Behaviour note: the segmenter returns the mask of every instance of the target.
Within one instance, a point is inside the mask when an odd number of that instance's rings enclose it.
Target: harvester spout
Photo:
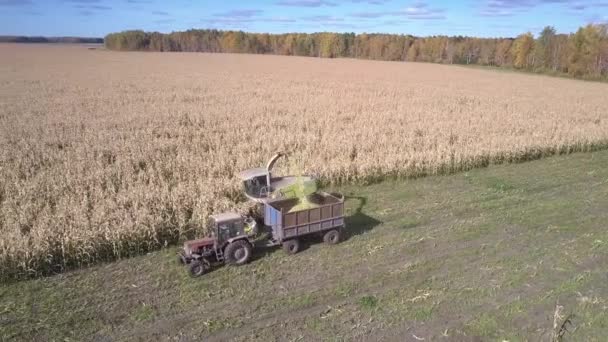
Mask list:
[[[271,171],[274,166],[274,165],[278,159],[284,156],[285,156],[285,154],[281,152],[278,152],[269,160],[266,167],[267,171],[267,184],[270,185],[271,183]]]
[[[285,154],[281,152],[278,152],[269,160],[266,167],[269,173],[272,169],[277,160],[282,157],[286,155]]]

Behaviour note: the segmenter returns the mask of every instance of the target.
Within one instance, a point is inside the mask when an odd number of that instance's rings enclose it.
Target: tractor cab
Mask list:
[[[239,237],[245,237],[254,235],[257,233],[256,228],[256,223],[253,219],[244,217],[236,213],[229,212],[227,213],[223,213],[210,216],[208,223],[208,228],[217,242],[220,247],[232,239]]]
[[[286,155],[282,153],[276,153],[268,162],[266,167],[262,167],[245,170],[236,175],[243,181],[244,191],[245,195],[251,200],[260,203],[264,203],[271,199],[286,198],[294,197],[296,192],[294,188],[300,188],[302,183],[309,187],[314,186],[316,190],[316,182],[311,176],[273,176],[272,170],[277,160]]]

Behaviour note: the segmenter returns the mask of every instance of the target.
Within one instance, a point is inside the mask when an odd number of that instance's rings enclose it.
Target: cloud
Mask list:
[[[85,10],[95,11],[100,10],[112,10],[112,7],[101,5],[76,5],[75,8],[77,8]]]
[[[212,15],[216,17],[229,18],[250,18],[258,15],[264,12],[262,10],[252,9],[239,9],[237,10],[231,10],[226,12],[213,14],[215,15]]]
[[[267,18],[259,19],[265,22],[284,23],[291,23],[296,22],[296,19],[283,17],[277,17],[273,18]]]
[[[393,26],[397,25],[408,24],[410,23],[410,21],[402,19],[398,19],[394,20],[387,20],[382,23],[385,25]]]
[[[487,0],[485,3],[485,7],[494,8],[510,9],[523,8],[529,8],[548,4],[552,5],[561,4],[569,7],[576,6],[579,4],[586,4],[592,6],[599,4],[602,1],[597,1],[567,0]]]
[[[102,2],[99,0],[64,0],[68,3],[72,3],[74,8],[78,9],[78,14],[81,16],[92,16],[96,14],[100,11],[107,11],[112,10],[112,7],[100,4]]]
[[[391,0],[351,0],[351,2],[356,3],[364,3],[372,5],[382,5],[387,3]]]
[[[204,23],[204,25],[210,28],[222,29],[241,30],[245,30],[251,27],[251,25],[260,19],[244,18],[224,18],[218,17],[216,18],[209,18],[200,20]]]
[[[66,2],[80,4],[94,4],[99,3],[102,1],[100,0],[66,0]]]
[[[255,14],[262,13],[262,11],[255,10],[255,12],[247,12],[239,11],[239,13],[223,13],[215,14],[213,18],[202,19],[202,21],[208,24],[215,25],[221,25],[234,26],[243,24],[245,26],[250,23],[261,22],[286,23],[292,23],[297,21],[293,18],[283,17],[260,17]]]
[[[427,3],[421,2],[416,2],[408,7],[403,11],[405,15],[408,19],[415,20],[432,20],[445,19],[444,10],[436,8],[430,8]]]
[[[329,24],[335,24],[344,22],[344,18],[331,16],[327,15],[318,15],[314,16],[310,16],[302,17],[301,20],[306,21],[318,23],[326,25]]]
[[[256,19],[242,18],[215,18],[213,19],[203,19],[204,22],[211,24],[220,24],[235,25],[245,23],[250,23],[258,21]]]
[[[534,6],[534,1],[528,0],[490,0],[485,2],[485,3],[479,12],[480,15],[486,17],[503,17],[515,15],[518,10],[527,9]]]
[[[520,12],[525,11],[538,6],[547,5],[560,5],[569,10],[577,12],[583,11],[593,7],[599,7],[608,6],[608,2],[572,0],[487,0],[480,9],[479,13],[481,16],[496,17],[512,16]]]
[[[316,15],[312,16],[306,16],[299,18],[299,22],[304,22],[304,25],[314,27],[316,30],[320,27],[326,27],[334,29],[353,30],[360,30],[375,27],[375,25],[362,25],[346,21],[344,18],[335,16],[327,15]]]
[[[576,3],[569,4],[569,9],[573,11],[583,11],[590,8],[599,8],[608,7],[608,2],[574,2]]]
[[[30,5],[32,4],[32,1],[30,0],[0,0],[0,6],[11,6],[18,7]]]
[[[502,17],[511,16],[515,14],[514,12],[510,10],[503,9],[483,8],[479,13],[481,16],[486,17]]]
[[[318,7],[327,6],[332,7],[337,6],[337,4],[326,0],[282,0],[277,2],[276,1],[276,5],[282,6],[301,7]]]
[[[265,11],[256,9],[236,9],[225,12],[213,14],[211,18],[201,19],[207,24],[217,26],[226,26],[234,28],[243,28],[248,27],[249,24],[259,22],[284,23],[292,23],[297,21],[295,19],[287,17],[263,17],[259,16]]]
[[[174,18],[165,18],[167,19],[162,19],[154,20],[154,23],[159,25],[172,23],[176,21]]]
[[[416,2],[401,10],[396,11],[374,12],[358,12],[350,14],[352,17],[370,19],[378,18],[388,16],[405,17],[410,20],[440,20],[445,19],[444,9],[430,7],[424,2]]]
[[[586,21],[591,23],[598,24],[607,24],[608,26],[608,15],[603,15],[594,14],[586,19]]]
[[[357,12],[351,14],[352,17],[361,18],[366,18],[370,19],[373,18],[377,18],[385,16],[390,15],[389,13],[385,12]]]
[[[325,23],[324,26],[336,28],[338,29],[342,29],[355,30],[367,29],[375,27],[375,25],[360,25],[349,23]]]
[[[162,16],[169,16],[170,14],[168,12],[164,11],[153,11],[151,12],[153,15]]]

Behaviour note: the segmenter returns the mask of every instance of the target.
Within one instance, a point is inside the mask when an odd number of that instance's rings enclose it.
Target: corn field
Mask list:
[[[370,182],[389,177],[412,177],[453,172],[503,162],[523,161],[550,155],[608,147],[608,84],[440,65],[253,55],[114,52],[87,49],[81,46],[21,46],[0,44],[0,270],[3,278],[52,273],[96,262],[144,253],[201,234],[208,214],[231,209],[246,211],[249,207],[233,174],[243,169],[260,166],[276,151],[288,151],[291,164],[327,183]],[[280,171],[289,172],[292,167],[284,166]]]

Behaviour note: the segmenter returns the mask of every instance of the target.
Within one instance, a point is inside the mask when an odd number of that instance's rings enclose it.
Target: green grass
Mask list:
[[[565,341],[603,341],[608,327],[608,291],[605,267],[608,261],[608,150],[555,157],[521,164],[494,166],[452,175],[401,181],[387,181],[367,186],[347,186],[327,189],[345,193],[350,238],[333,247],[312,240],[302,252],[290,257],[278,249],[260,251],[253,262],[243,267],[221,267],[198,279],[189,278],[186,268],[176,264],[174,248],[54,276],[0,285],[0,334],[3,340],[44,341],[196,339],[211,340],[397,340],[414,336],[428,340],[547,340],[551,337],[554,310],[557,303],[574,316]]]
[[[339,298],[347,298],[351,296],[355,291],[357,286],[353,283],[349,282],[346,282],[341,284],[335,288],[335,295]]]
[[[371,295],[367,295],[369,296],[364,296],[360,298],[359,302],[359,306],[364,310],[373,310],[377,308],[378,304],[378,300],[375,296]]]
[[[141,306],[136,308],[132,315],[133,319],[137,321],[147,321],[152,319],[155,313],[155,310],[150,306],[143,303]]]

